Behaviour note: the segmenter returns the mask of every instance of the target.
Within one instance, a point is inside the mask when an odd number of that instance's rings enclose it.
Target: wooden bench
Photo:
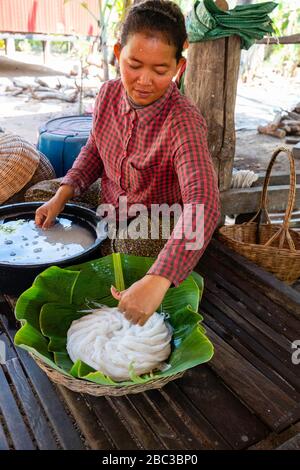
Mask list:
[[[0,340],[5,343],[6,357],[0,368],[0,449],[122,449],[288,449],[300,449],[300,366],[292,363],[292,342],[300,338],[300,293],[228,249],[214,239],[196,269],[205,276],[205,291],[200,307],[208,334],[215,346],[215,355],[209,363],[187,371],[182,378],[166,385],[163,389],[122,397],[94,397],[75,393],[52,384],[27,353],[13,345],[13,337],[17,328],[9,299],[3,297],[0,306]]]
[[[221,207],[223,215],[238,214],[256,213],[259,206],[265,173],[265,172],[259,174],[258,180],[249,188],[240,188],[223,190],[220,194],[221,198]],[[273,171],[270,177],[270,185],[268,189],[268,210],[271,214],[273,212],[275,213],[285,211],[287,205],[289,188],[289,173],[282,171]],[[300,172],[296,171],[296,190],[295,209],[300,208]]]

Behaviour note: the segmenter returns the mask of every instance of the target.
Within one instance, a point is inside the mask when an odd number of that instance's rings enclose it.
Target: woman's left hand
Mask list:
[[[126,318],[134,324],[144,325],[148,319],[157,309],[162,302],[165,295],[171,283],[168,279],[162,276],[149,274],[144,276],[143,278],[133,284],[127,289],[121,292],[120,292],[113,286],[111,286],[111,293],[115,299],[119,300],[118,308],[124,314]]]

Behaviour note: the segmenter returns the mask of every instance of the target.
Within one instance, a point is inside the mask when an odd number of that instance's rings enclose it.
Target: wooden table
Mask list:
[[[0,368],[0,449],[122,449],[274,449],[300,449],[300,366],[292,363],[292,342],[300,338],[300,293],[226,248],[214,240],[197,268],[205,277],[205,292],[200,307],[208,334],[215,346],[215,355],[209,363],[187,371],[181,379],[169,383],[162,389],[124,397],[93,397],[72,392],[62,387],[53,385],[25,351],[12,345],[17,326],[13,316],[11,299],[2,298],[0,305],[0,339],[5,343],[6,357]]]

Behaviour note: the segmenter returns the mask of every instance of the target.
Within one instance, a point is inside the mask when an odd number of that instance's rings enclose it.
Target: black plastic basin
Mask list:
[[[64,267],[89,261],[100,257],[100,246],[102,239],[97,238],[97,225],[100,220],[94,211],[77,205],[67,204],[60,216],[66,216],[77,224],[82,225],[90,230],[95,237],[95,242],[87,248],[74,256],[67,257],[60,261],[51,262],[36,264],[9,264],[0,261],[0,293],[17,296],[31,286],[36,276],[48,267],[53,265],[61,267]],[[0,207],[0,220],[10,221],[21,219],[34,219],[35,211],[43,203],[37,202],[30,202],[28,203],[22,203],[3,206]]]

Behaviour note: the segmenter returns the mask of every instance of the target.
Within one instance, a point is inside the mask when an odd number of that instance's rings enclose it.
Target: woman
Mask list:
[[[86,145],[63,180],[61,186],[53,198],[36,211],[36,224],[44,228],[49,227],[69,199],[85,190],[93,182],[101,176],[101,202],[113,204],[118,210],[120,197],[126,196],[128,204],[141,203],[149,208],[153,204],[169,204],[180,203],[184,208],[187,204],[195,217],[197,205],[204,204],[204,244],[198,251],[186,249],[186,236],[179,239],[174,236],[174,231],[147,274],[125,291],[119,293],[112,286],[112,295],[119,300],[119,307],[126,317],[134,323],[144,324],[160,305],[168,289],[172,284],[176,286],[188,276],[200,258],[214,231],[219,215],[218,189],[212,163],[207,147],[205,122],[197,109],[180,93],[172,80],[182,65],[182,50],[188,44],[183,14],[174,2],[150,0],[130,8],[124,22],[119,43],[115,45],[114,51],[120,66],[121,79],[106,82],[101,88],[95,104],[92,132]]]

